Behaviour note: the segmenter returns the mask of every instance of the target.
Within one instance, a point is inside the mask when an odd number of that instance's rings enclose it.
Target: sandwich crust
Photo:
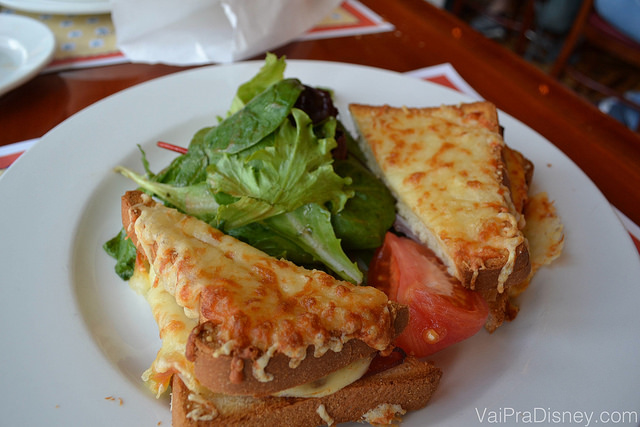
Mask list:
[[[372,356],[378,352],[357,338],[346,342],[338,352],[330,350],[319,357],[315,357],[313,347],[307,347],[306,356],[295,368],[290,366],[291,359],[280,353],[276,353],[270,360],[264,371],[274,379],[266,382],[260,381],[253,376],[253,366],[263,353],[249,349],[239,354],[229,355],[217,354],[221,343],[216,341],[215,325],[210,322],[205,322],[196,327],[190,335],[186,353],[187,359],[194,363],[194,372],[200,383],[213,392],[235,395],[265,396],[303,384],[309,383],[319,379],[358,360]],[[389,306],[394,320],[395,336],[399,335],[408,323],[409,312],[406,306],[390,302]]]
[[[122,199],[122,217],[126,232],[136,245],[139,254],[146,258],[154,275],[154,286],[160,286],[173,296],[186,315],[200,324],[190,336],[185,356],[195,365],[196,377],[206,386],[215,391],[231,394],[265,395],[319,379],[334,371],[379,351],[385,354],[393,349],[392,341],[408,323],[408,308],[389,301],[384,293],[372,287],[359,287],[336,279],[323,272],[304,269],[286,261],[273,258],[209,226],[203,222],[157,203],[141,192],[127,192]]]
[[[363,421],[379,425],[390,424],[405,412],[417,410],[425,407],[438,386],[443,371],[429,362],[407,357],[403,363],[387,370],[366,376],[333,394],[319,398],[284,398],[276,397],[256,398],[240,396],[229,396],[213,393],[202,397],[195,396],[186,388],[178,376],[174,376],[172,392],[172,414],[174,427],[208,427],[216,425],[251,427],[249,426],[288,425],[301,427],[334,424],[353,421]]]
[[[428,108],[415,108],[351,104],[349,108],[360,137],[359,141],[369,166],[385,183],[396,198],[400,230],[429,247],[443,262],[451,275],[455,277],[465,286],[481,293],[497,316],[493,316],[491,330],[502,321],[496,321],[504,307],[502,295],[508,288],[527,279],[531,270],[528,244],[521,229],[524,224],[522,213],[515,207],[513,194],[521,210],[524,204],[532,171],[531,164],[519,153],[509,150],[502,138],[495,105],[487,102],[474,103]],[[517,185],[517,192],[511,190]]]

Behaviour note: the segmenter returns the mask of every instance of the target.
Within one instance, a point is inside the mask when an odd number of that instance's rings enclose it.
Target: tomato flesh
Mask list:
[[[377,252],[371,264],[369,272],[369,284],[385,292],[390,299],[408,306],[410,316],[408,325],[403,332],[396,340],[395,344],[409,354],[419,357],[427,356],[476,334],[485,324],[488,314],[488,305],[479,294],[464,287],[447,273],[445,268],[433,253],[426,247],[408,238],[398,236],[390,232],[385,237],[383,245]]]

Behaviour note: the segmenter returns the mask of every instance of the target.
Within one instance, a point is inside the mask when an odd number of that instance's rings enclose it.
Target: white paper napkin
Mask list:
[[[197,65],[211,63],[228,63],[248,58],[279,46],[301,35],[327,16],[332,10],[340,4],[341,0],[132,0],[112,0],[112,16],[119,48],[131,62],[164,63],[174,65]]]

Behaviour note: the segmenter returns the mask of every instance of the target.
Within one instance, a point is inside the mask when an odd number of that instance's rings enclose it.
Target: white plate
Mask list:
[[[111,171],[118,164],[142,170],[137,143],[143,147],[156,171],[176,155],[154,147],[160,139],[185,146],[193,133],[226,112],[238,85],[253,76],[262,62],[251,62],[189,70],[136,86],[96,103],[53,129],[0,177],[2,290],[0,313],[2,335],[0,404],[6,425],[97,425],[140,426],[171,425],[167,399],[159,401],[146,392],[139,378],[154,358],[159,345],[155,324],[144,301],[113,273],[113,262],[100,247],[120,229],[120,196],[135,185]],[[538,134],[506,114],[500,114],[508,142],[536,163],[533,191],[546,190],[555,201],[566,228],[566,248],[560,260],[540,272],[523,298],[519,318],[490,335],[484,332],[434,357],[445,372],[440,387],[426,409],[405,416],[405,426],[477,425],[479,414],[501,411],[531,411],[541,417],[545,411],[592,411],[597,415],[638,411],[640,372],[640,318],[638,314],[640,261],[629,237],[598,189],[568,158]],[[391,72],[352,65],[309,61],[289,61],[287,74],[309,84],[333,88],[342,113],[349,102],[423,106],[464,101],[466,97],[436,85]]]
[[[61,14],[75,15],[82,14],[102,14],[111,12],[111,2],[108,0],[0,0],[0,4],[13,9],[28,12],[40,13]]]
[[[0,96],[31,79],[50,61],[54,53],[55,45],[55,39],[50,29],[43,24],[31,18],[7,14],[0,14]]]

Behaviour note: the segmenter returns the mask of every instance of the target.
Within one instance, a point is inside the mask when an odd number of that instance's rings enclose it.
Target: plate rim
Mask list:
[[[259,64],[263,61],[246,61],[248,62],[223,65],[217,65],[199,68],[194,70],[188,70],[165,76],[134,86],[104,99],[73,116],[49,132],[42,138],[49,143],[48,139],[54,139],[59,138],[59,133],[64,131],[66,126],[73,126],[77,121],[81,121],[85,116],[90,115],[90,110],[94,112],[98,109],[102,108],[101,105],[106,103],[110,105],[116,97],[129,96],[134,96],[130,94],[135,91],[140,91],[142,87],[147,88],[143,90],[150,90],[157,85],[163,85],[162,81],[169,79],[180,79],[180,77],[176,77],[177,74],[184,75],[182,78],[186,78],[186,76],[194,77],[196,75],[190,73],[205,73],[210,69],[214,67],[230,67],[245,66],[254,67]],[[349,68],[364,69],[381,72],[385,75],[395,75],[402,76],[402,74],[387,70],[360,65],[342,63],[327,61],[299,60],[288,60],[287,70],[294,68],[298,64],[306,66],[315,66],[323,64],[327,64],[330,66],[345,66]],[[12,167],[16,166],[21,169],[32,157],[40,156],[40,151],[44,152],[51,147],[46,147],[41,140],[18,160]],[[593,188],[587,189],[590,191],[596,191],[600,196],[600,202],[606,200],[588,177],[567,157],[554,146],[554,150],[566,158],[588,181]],[[13,175],[17,176],[17,173],[12,173],[12,168],[0,177],[0,195],[3,191],[3,182],[8,182],[14,180]],[[123,391],[140,393],[139,388],[132,384],[123,386]],[[423,417],[418,414],[412,414],[406,419],[412,420]],[[73,224],[73,235],[75,236],[78,231],[79,224]],[[93,354],[104,358],[104,354],[94,351],[98,349],[93,348]],[[88,200],[84,200],[82,205],[83,209],[87,209]],[[466,97],[455,92],[456,98],[466,99]],[[617,225],[620,231],[624,231],[622,225],[618,220]],[[429,405],[423,413],[429,418]],[[85,338],[87,335],[87,331],[81,334],[81,330],[76,332]],[[640,270],[640,260],[636,264],[636,272]],[[446,356],[455,355],[455,351],[449,351]],[[433,401],[440,405],[442,400],[438,398]],[[535,131],[522,124],[532,132],[538,135]],[[287,71],[287,74],[295,75],[295,72]],[[72,249],[77,246],[72,241],[71,246]],[[438,91],[447,89],[438,86]],[[501,335],[500,330],[497,336],[499,341]],[[425,82],[426,84],[436,86],[435,84]],[[611,211],[612,218],[615,218],[612,209]],[[539,136],[549,144],[551,143]],[[411,425],[414,425],[414,421],[411,421]],[[128,414],[135,413],[135,412],[127,412]],[[403,76],[409,80],[410,77]],[[628,246],[631,247],[630,241]],[[511,116],[505,115],[507,118]],[[93,198],[93,195],[88,196]],[[3,251],[0,248],[0,253]]]
[[[21,31],[38,31],[40,37],[43,37],[42,43],[45,50],[41,52],[35,57],[27,57],[27,61],[18,67],[19,72],[11,79],[4,84],[0,86],[0,96],[20,86],[35,77],[50,62],[54,55],[55,49],[55,37],[52,31],[44,24],[35,19],[26,16],[4,13],[0,13],[0,25],[3,21],[6,23],[18,23],[26,27]],[[5,35],[21,42],[21,46],[28,50],[35,46],[25,46],[24,41],[24,37],[18,37],[22,34],[11,33],[0,30],[1,34]]]
[[[0,4],[13,9],[26,12],[39,13],[64,14],[74,15],[93,14],[105,14],[110,12],[112,8],[110,0],[100,1],[82,2],[66,1],[26,0],[0,0]]]

